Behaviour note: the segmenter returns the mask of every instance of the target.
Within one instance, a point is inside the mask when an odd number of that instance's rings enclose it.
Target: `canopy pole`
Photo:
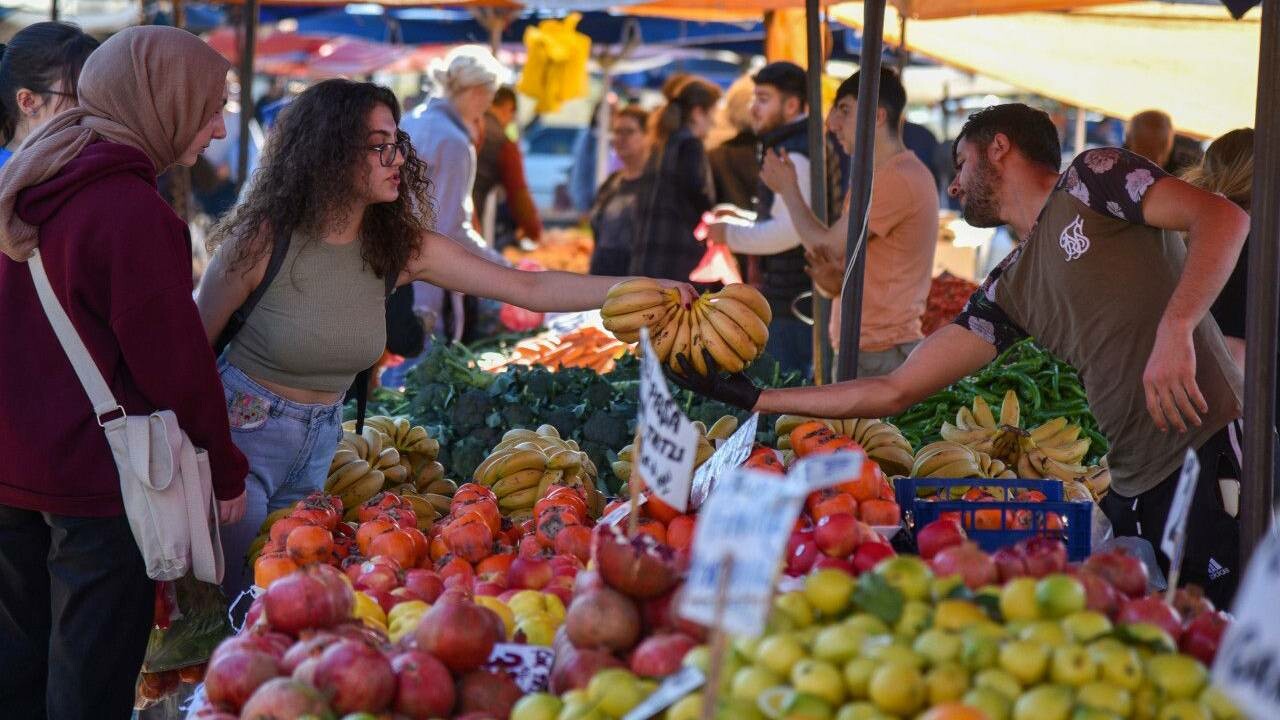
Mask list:
[[[59,0],[51,0],[50,15],[50,20],[56,23],[59,19]]]
[[[1082,106],[1075,108],[1074,130],[1073,143],[1073,153],[1077,155],[1084,151],[1084,147],[1087,140],[1087,130],[1085,109]]]
[[[805,10],[807,55],[808,135],[809,173],[811,208],[815,215],[825,223],[829,220],[827,188],[825,129],[822,114],[822,77],[825,64],[823,42],[824,34],[819,0],[805,0]],[[821,296],[814,282],[812,298],[812,342],[813,372],[815,384],[824,384],[829,380],[833,351],[827,335],[832,302]]]
[[[865,246],[874,168],[874,144],[883,40],[885,0],[870,0],[864,4],[863,31],[857,106],[857,128],[854,151],[851,160],[851,177],[848,233],[846,247],[846,268],[841,297],[841,319],[839,352],[837,358],[837,379],[842,381],[855,378],[857,374],[863,288],[865,271]]]
[[[245,0],[242,9],[243,15],[239,76],[240,91],[238,100],[240,105],[237,169],[238,187],[242,188],[247,181],[249,153],[249,144],[251,140],[251,129],[250,124],[254,114],[253,88],[256,42],[259,10],[258,0]]]
[[[907,15],[903,13],[899,15],[899,42],[898,47],[897,70],[899,76],[902,76],[909,61],[910,52],[907,46]]]
[[[1249,558],[1268,530],[1273,512],[1275,447],[1274,438],[1277,337],[1277,317],[1280,310],[1280,196],[1280,95],[1280,0],[1263,0],[1262,21],[1255,127],[1253,188],[1251,216],[1252,234],[1247,246],[1249,270],[1246,322],[1246,350],[1244,419],[1243,476],[1241,483],[1240,514],[1241,559]]]

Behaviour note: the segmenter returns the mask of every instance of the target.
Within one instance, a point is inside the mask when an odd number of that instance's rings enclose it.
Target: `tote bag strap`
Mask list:
[[[90,400],[98,424],[105,429],[125,422],[125,412],[119,405],[51,287],[38,249],[27,261],[36,290],[46,315],[62,347]]]

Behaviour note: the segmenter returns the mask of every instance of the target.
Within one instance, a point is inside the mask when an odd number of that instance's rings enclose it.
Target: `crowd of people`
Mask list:
[[[229,63],[196,36],[168,27],[131,27],[100,44],[70,25],[40,22],[18,33],[0,55],[0,346],[22,350],[0,354],[0,451],[19,472],[0,476],[0,668],[0,704],[14,717],[127,717],[152,620],[154,592],[121,502],[120,480],[98,416],[44,311],[27,262],[38,252],[55,295],[122,408],[133,414],[171,409],[192,441],[208,453],[227,563],[222,588],[233,598],[252,581],[243,557],[265,516],[321,488],[338,438],[344,401],[359,372],[378,364],[388,346],[389,297],[400,299],[430,330],[463,338],[463,319],[498,301],[547,312],[597,308],[619,276],[650,275],[692,301],[691,273],[713,242],[731,249],[774,309],[768,349],[786,368],[809,372],[812,334],[792,310],[812,284],[830,298],[842,291],[848,198],[820,218],[809,209],[809,126],[805,71],[792,63],[772,62],[727,91],[695,75],[673,77],[652,113],[633,105],[613,111],[607,138],[619,165],[596,191],[587,215],[596,241],[590,274],[514,270],[495,250],[495,214],[479,212],[501,187],[515,232],[536,241],[542,230],[509,129],[516,103],[492,54],[469,47],[453,53],[432,74],[437,93],[406,113],[390,90],[370,83],[328,79],[301,91],[276,116],[255,173],[211,233],[211,265],[193,288],[188,230],[157,190],[157,178],[173,166],[192,167],[207,146],[225,138]],[[1062,172],[1060,134],[1047,113],[1018,103],[994,106],[969,117],[951,151],[956,174],[947,191],[971,226],[1009,226],[1019,241],[953,324],[924,339],[920,327],[938,233],[939,202],[935,171],[904,136],[907,93],[897,73],[885,69],[879,80],[859,380],[818,388],[758,389],[742,374],[678,378],[697,391],[747,409],[825,417],[889,416],[975,370],[1027,334],[1079,368],[1099,425],[1112,443],[1113,490],[1102,506],[1118,533],[1159,540],[1184,449],[1197,449],[1203,470],[1193,507],[1185,575],[1220,603],[1233,593],[1241,573],[1236,524],[1223,495],[1238,478],[1240,398],[1253,137],[1248,128],[1223,135],[1193,165],[1181,160],[1167,114],[1135,116],[1124,148],[1085,150]],[[843,81],[825,121],[828,197],[844,196],[843,161],[854,146],[858,75]]]

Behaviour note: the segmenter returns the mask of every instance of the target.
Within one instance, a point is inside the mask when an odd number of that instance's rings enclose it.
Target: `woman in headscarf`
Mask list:
[[[121,406],[131,415],[171,409],[195,445],[207,450],[222,522],[236,521],[243,513],[246,461],[232,443],[215,366],[192,296],[190,250],[186,227],[156,191],[156,176],[177,163],[189,167],[211,139],[225,133],[221,116],[228,62],[193,35],[177,29],[151,26],[125,29],[105,42],[86,62],[78,86],[80,105],[57,115],[29,137],[0,174],[0,370],[0,453],[12,469],[0,477],[0,715],[17,718],[128,718],[153,618],[155,592],[124,513],[117,469],[100,423],[42,308],[26,261],[37,247],[56,296]]]

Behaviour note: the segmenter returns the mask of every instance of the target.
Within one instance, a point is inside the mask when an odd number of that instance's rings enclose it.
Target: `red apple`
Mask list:
[[[823,569],[832,568],[841,570],[852,576],[858,575],[854,562],[852,557],[833,557],[824,554],[819,556],[814,564],[813,569]]]
[[[1122,594],[1130,598],[1139,598],[1147,592],[1148,576],[1147,568],[1140,559],[1118,548],[1089,556],[1082,565],[1082,572],[1094,574],[1104,579]]]
[[[1165,630],[1176,643],[1182,634],[1182,619],[1175,609],[1168,605],[1159,596],[1153,595],[1141,598],[1127,600],[1121,604],[1117,618],[1117,622],[1126,624],[1139,623],[1147,623],[1155,625]]]
[[[917,532],[916,539],[920,557],[928,561],[942,550],[962,543],[968,537],[958,521],[950,518],[940,518],[929,523]]]
[[[855,551],[852,561],[855,574],[859,574],[870,571],[883,559],[896,555],[895,550],[887,542],[863,542]]]
[[[812,567],[820,552],[813,539],[813,531],[793,531],[789,537],[786,554],[786,574],[794,576],[805,575]]]
[[[816,525],[813,536],[818,549],[824,554],[830,557],[847,557],[854,551],[858,544],[861,536],[857,519],[850,513],[836,513],[821,518]]]
[[[1187,624],[1179,644],[1180,650],[1184,653],[1197,658],[1207,666],[1212,665],[1223,636],[1229,624],[1228,616],[1219,611],[1201,612]]]
[[[439,575],[428,569],[411,569],[405,573],[404,587],[413,591],[419,598],[428,603],[434,603],[444,589],[444,584]]]
[[[966,541],[959,545],[949,547],[940,551],[929,563],[937,577],[944,577],[959,574],[968,588],[975,590],[985,585],[994,584],[998,579],[998,572],[994,561],[974,543]]]
[[[996,564],[1001,584],[1015,578],[1024,576],[1028,574],[1025,561],[1019,551],[1012,547],[1005,547],[998,550],[991,557]]]
[[[497,596],[506,591],[507,587],[504,585],[491,580],[487,581],[478,581],[474,584],[474,594],[478,596]]]
[[[583,568],[583,564],[576,556],[562,554],[551,557],[549,561],[555,576],[564,576],[575,577],[579,571]]]
[[[397,605],[402,602],[423,600],[422,597],[412,590],[406,587],[399,587],[392,590],[388,593]]]
[[[401,601],[387,591],[366,588],[360,591],[377,601],[384,612],[389,612],[394,605]]]
[[[536,590],[540,590],[547,586],[554,576],[552,565],[547,559],[520,557],[513,561],[507,573],[508,580],[510,587]]]
[[[1115,615],[1122,597],[1118,591],[1102,577],[1088,572],[1078,571],[1069,573],[1078,579],[1084,587],[1086,592],[1086,605],[1087,609],[1112,617]]]
[[[374,565],[371,560],[362,566],[362,571],[355,582],[355,589],[360,590],[374,590],[384,592],[388,592],[400,586],[399,578],[394,570],[384,565]]]
[[[1067,554],[1065,545],[1060,539],[1040,536],[1036,536],[1017,543],[1026,566],[1028,575],[1039,578],[1050,574],[1063,572],[1067,564]]]

